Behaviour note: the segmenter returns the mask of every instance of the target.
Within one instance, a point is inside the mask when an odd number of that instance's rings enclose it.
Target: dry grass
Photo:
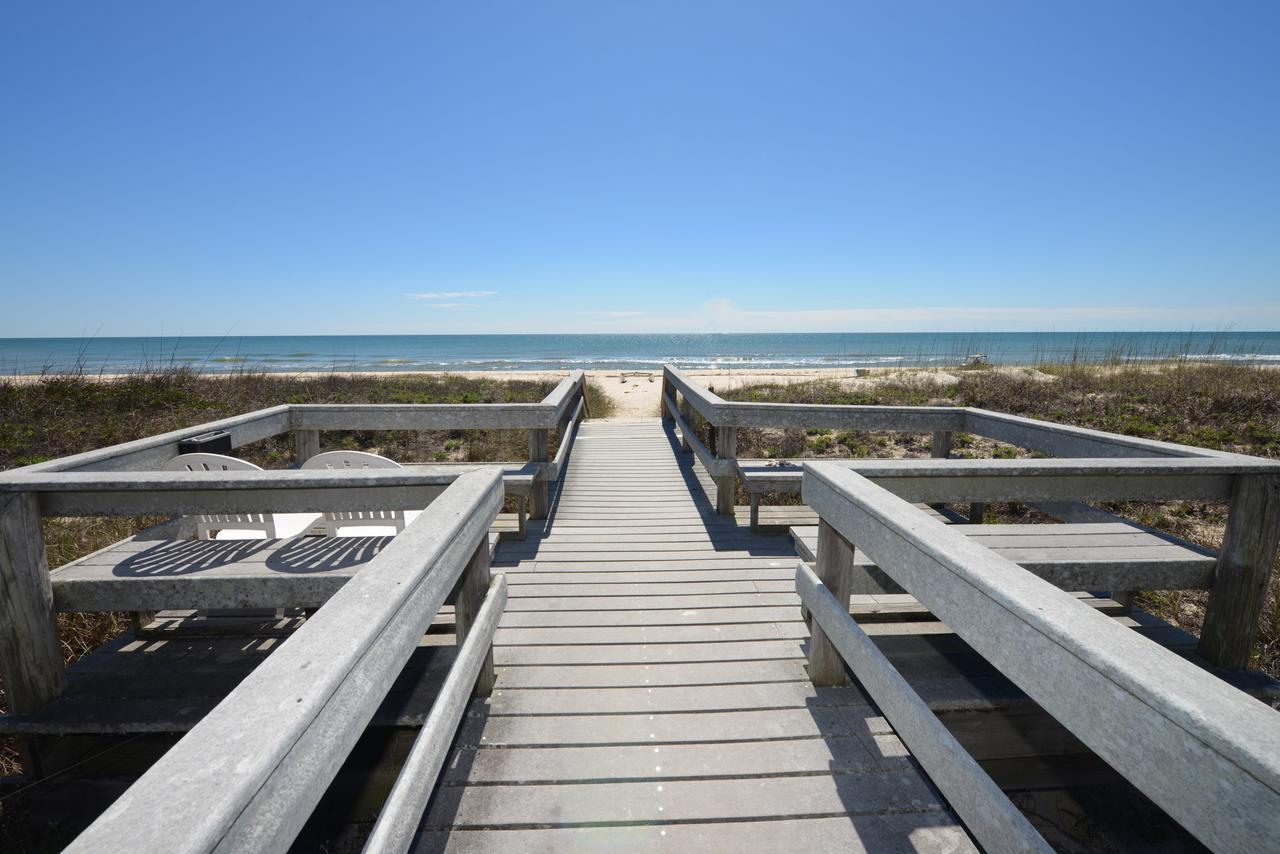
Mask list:
[[[977,370],[960,372],[936,382],[912,373],[855,388],[839,381],[754,386],[721,392],[726,399],[798,403],[974,406],[1129,435],[1280,459],[1280,371],[1230,365],[1174,364],[1156,370],[1149,367],[1046,367],[1036,371]],[[930,452],[929,436],[912,434],[868,433],[857,431],[739,429],[737,450],[740,457],[785,458],[810,457],[928,457]],[[1219,548],[1225,527],[1226,506],[1192,501],[1157,504],[1108,504],[1105,509],[1211,548]],[[1208,597],[1205,591],[1145,591],[1139,599],[1141,606],[1170,622],[1199,634]],[[1280,574],[1273,573],[1251,665],[1280,678]],[[955,455],[972,458],[1033,456],[1023,449],[968,434],[957,434]],[[1031,516],[1026,508],[999,504],[989,509],[992,521],[1026,520]]]
[[[500,381],[447,375],[358,377],[334,374],[305,378],[255,373],[208,375],[182,369],[138,374],[111,380],[73,375],[52,375],[35,382],[0,382],[0,471],[153,435],[283,403],[486,403],[539,401],[556,386],[553,381]],[[373,451],[404,462],[521,460],[528,457],[527,433],[519,430],[470,430],[464,431],[334,431],[322,433],[322,449],[357,449]],[[138,532],[159,518],[48,518],[43,523],[49,567],[56,567]],[[129,628],[130,620],[126,614],[60,613],[58,619],[64,658],[68,664]],[[237,449],[236,454],[267,468],[284,468],[295,462],[291,435],[286,434]],[[615,404],[602,390],[591,385],[587,390],[593,417],[608,417]],[[13,752],[0,750],[0,775],[16,771]],[[0,681],[0,712],[8,707]]]

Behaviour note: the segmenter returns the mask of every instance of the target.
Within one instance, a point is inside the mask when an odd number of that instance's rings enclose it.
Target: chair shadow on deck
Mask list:
[[[113,568],[113,575],[125,577],[187,576],[238,564],[259,564],[266,569],[280,573],[305,574],[355,568],[369,562],[393,539],[387,536],[367,536],[363,537],[301,537],[283,541],[241,540],[226,541],[208,540],[162,541],[124,560]]]

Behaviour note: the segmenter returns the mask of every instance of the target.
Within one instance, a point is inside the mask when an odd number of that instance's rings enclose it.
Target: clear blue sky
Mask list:
[[[179,3],[11,2],[0,24],[0,336],[623,331],[803,331],[1280,328],[1280,2],[843,2]]]

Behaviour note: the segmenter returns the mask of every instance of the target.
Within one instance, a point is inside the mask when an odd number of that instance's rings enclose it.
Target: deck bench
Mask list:
[[[1212,552],[1173,537],[1159,534],[1129,523],[1054,524],[955,525],[953,529],[982,543],[997,553],[1066,591],[1094,590],[1121,591],[1136,589],[1209,589],[1212,585],[1217,556]],[[853,594],[866,596],[897,595],[905,593],[860,549],[855,553]],[[818,526],[796,526],[790,530],[798,552],[806,562],[816,561]]]
[[[390,536],[344,537],[301,537],[269,540],[161,540],[128,538],[50,572],[55,608],[62,611],[91,612],[125,611],[151,612],[177,608],[202,610],[287,607],[314,608],[321,606],[394,539]],[[498,532],[489,531],[491,556],[498,545]]]

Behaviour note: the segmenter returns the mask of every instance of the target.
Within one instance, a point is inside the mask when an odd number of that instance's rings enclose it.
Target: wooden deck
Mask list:
[[[1179,718],[1188,698],[1211,697],[1233,722],[1258,713],[1247,698],[1204,673],[1204,642],[1128,606],[1107,590],[1213,588],[1223,572],[1220,558],[1164,534],[1110,521],[1028,526],[966,525],[958,514],[919,503],[938,500],[1074,500],[1076,478],[1105,497],[1162,495],[1187,472],[1197,496],[1223,497],[1233,459],[1116,466],[1109,459],[1055,460],[1006,478],[1002,461],[871,461],[866,482],[829,463],[804,476],[807,506],[758,507],[759,532],[732,516],[734,421],[855,416],[817,406],[796,413],[731,406],[712,451],[696,441],[682,452],[683,419],[578,423],[566,399],[533,414],[528,482],[517,484],[522,515],[497,518],[503,480],[490,468],[484,508],[447,491],[460,472],[385,473],[348,484],[290,473],[173,484],[146,473],[23,476],[39,512],[190,512],[278,505],[305,512],[368,501],[353,489],[426,502],[436,521],[406,530],[425,542],[466,518],[468,554],[427,560],[411,539],[302,537],[268,541],[128,540],[45,574],[47,601],[60,611],[139,611],[136,630],[77,661],[49,701],[0,718],[0,734],[24,736],[43,774],[40,821],[76,833],[118,798],[145,817],[174,780],[188,787],[184,808],[197,818],[206,798],[193,776],[214,753],[207,720],[236,729],[236,700],[259,709],[266,744],[276,737],[276,680],[297,678],[299,695],[311,689],[289,657],[346,655],[342,686],[363,686],[368,670],[340,640],[308,632],[349,614],[362,632],[404,571],[435,585],[410,632],[401,613],[385,623],[401,653],[357,717],[317,692],[316,707],[344,722],[344,747],[287,751],[283,760],[309,770],[321,753],[333,770],[308,774],[314,794],[278,828],[269,820],[280,798],[247,778],[236,783],[245,798],[219,800],[227,821],[205,833],[279,834],[275,849],[321,847],[393,815],[419,851],[708,850],[943,851],[1038,849],[1026,820],[999,791],[1102,781],[1155,789],[1212,839],[1258,838],[1258,809],[1243,823],[1180,794],[1197,780],[1167,786],[1128,732],[1159,741],[1170,756],[1189,742],[1169,734],[1175,724],[1211,745],[1220,778],[1248,782],[1266,762],[1202,732]],[[1114,667],[1129,667],[1116,683],[1145,686],[1120,736],[1079,697],[1105,696],[1122,705],[1132,697],[1095,689]],[[866,407],[856,418],[926,419],[945,436],[983,414]],[[1213,675],[1275,707],[1280,685],[1261,674],[1223,668]],[[474,668],[459,678],[460,649],[486,584],[487,620],[468,642]],[[307,443],[334,418],[359,415],[304,410],[294,426]],[[449,608],[432,560],[470,579]],[[108,827],[79,850],[130,826],[160,827],[110,807]],[[1034,642],[1049,666],[1038,671],[1011,650]],[[558,419],[564,442],[549,461],[545,423]],[[1061,690],[1051,672],[1096,685],[1093,691]],[[409,780],[420,790],[399,804],[387,791]],[[189,766],[159,774],[184,745]],[[496,684],[481,663],[491,638]],[[11,513],[13,531],[28,531],[32,520]],[[1165,670],[1179,673],[1173,688],[1155,684]],[[369,649],[388,656],[386,642],[368,634]],[[451,723],[432,725],[430,717],[447,706]],[[381,595],[359,592],[378,576]],[[972,590],[996,602],[974,605]],[[800,488],[798,471],[780,485]]]
[[[474,702],[418,840],[423,851],[548,851],[607,846],[609,850],[967,850],[969,837],[873,705],[854,687],[814,689],[802,665],[806,632],[795,591],[795,552],[786,538],[754,536],[713,511],[685,456],[677,453],[657,420],[630,423],[587,423],[580,431],[548,535],[499,546],[494,569],[506,574],[511,598],[495,640],[496,686],[492,698]]]

